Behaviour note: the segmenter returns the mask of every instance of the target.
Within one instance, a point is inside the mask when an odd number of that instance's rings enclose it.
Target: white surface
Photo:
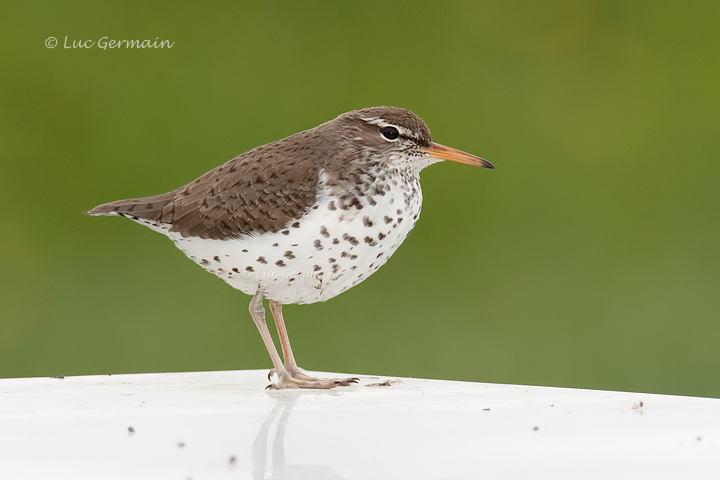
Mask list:
[[[359,385],[327,391],[266,391],[266,371],[244,371],[98,376],[0,380],[0,479],[100,479],[121,478],[184,479],[247,478],[338,479],[595,478],[720,478],[720,399],[441,381],[400,378],[388,386],[369,386],[387,379],[363,376]]]

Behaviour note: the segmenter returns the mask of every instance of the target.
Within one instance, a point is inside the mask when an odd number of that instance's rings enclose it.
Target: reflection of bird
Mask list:
[[[334,473],[332,467],[314,464],[292,465],[286,464],[285,449],[285,434],[292,411],[301,396],[295,393],[289,396],[282,392],[273,392],[274,395],[278,395],[276,404],[266,418],[257,434],[252,448],[253,478],[258,479],[301,479],[324,480],[341,480],[345,478]],[[272,447],[267,444],[274,432]],[[269,453],[272,459],[272,465],[267,464]],[[304,436],[304,441],[308,441],[309,437]],[[271,476],[266,475],[271,472]]]
[[[330,299],[362,281],[382,266],[407,236],[419,217],[422,199],[418,173],[425,167],[442,159],[493,168],[486,160],[432,142],[426,124],[411,111],[390,107],[376,107],[346,113],[317,127],[246,152],[184,186],[165,194],[104,204],[89,211],[89,215],[122,215],[166,235],[190,258],[234,287],[253,296],[249,309],[271,356],[279,382],[273,388],[328,388],[353,383],[356,379],[318,379],[307,375],[298,368],[292,353],[282,314],[282,305],[289,303],[311,303]],[[284,358],[282,362],[275,348],[265,321],[263,297],[268,299],[279,332]]]

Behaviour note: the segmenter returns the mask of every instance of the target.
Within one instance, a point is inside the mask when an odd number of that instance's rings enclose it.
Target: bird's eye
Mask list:
[[[387,127],[383,127],[380,131],[381,135],[386,139],[392,141],[397,140],[399,136],[399,132],[398,129],[392,126],[385,126]]]

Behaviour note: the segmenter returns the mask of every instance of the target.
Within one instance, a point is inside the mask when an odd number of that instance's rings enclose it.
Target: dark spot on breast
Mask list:
[[[314,247],[318,250],[323,250],[324,246],[323,248],[321,241],[318,239],[317,238],[314,242]]]
[[[386,215],[385,217],[384,215],[384,220],[386,224],[388,224],[392,222],[393,220],[392,218]]]
[[[403,212],[403,210],[401,209],[397,209],[396,212],[397,215],[401,215]]]
[[[337,208],[334,201],[331,201],[328,206],[328,209],[332,211],[335,211]]]
[[[331,263],[335,263],[336,261],[336,259],[334,258],[329,258],[328,262],[329,261]]]
[[[289,230],[283,230],[281,233],[284,235],[289,235],[290,231],[289,233]]]
[[[402,222],[403,220],[403,218],[402,217],[398,217],[397,222],[398,224]]]
[[[210,263],[209,262],[207,259],[201,259],[200,262],[201,265],[206,266]]]
[[[266,264],[268,263],[265,258],[264,256],[259,256],[256,261],[262,264]]]
[[[276,265],[282,267],[286,266],[285,262],[282,260],[277,260],[279,261],[275,262]]]
[[[332,269],[333,273],[337,273],[337,272],[340,268],[338,264],[333,264],[333,265]]]
[[[363,225],[366,227],[371,227],[373,226],[373,222],[371,221],[369,217],[365,216],[364,218],[363,216]]]
[[[271,246],[276,247],[280,246],[279,245],[279,243],[275,243]]]
[[[291,225],[293,229],[294,228],[298,228],[300,227],[300,223],[299,222],[295,222]]]
[[[284,257],[291,260],[296,258],[293,254],[293,252],[291,251],[286,251],[284,255]]]
[[[320,234],[325,237],[328,238],[329,238],[330,235],[326,227],[325,226],[321,226],[320,229]]]
[[[314,265],[313,267],[313,271],[317,271],[316,272],[321,270],[321,267],[318,265]]]
[[[378,235],[378,239],[381,240],[382,240],[387,236],[383,233],[379,233]]]
[[[339,244],[340,242],[338,238],[334,238],[332,243],[335,245]]]
[[[363,241],[371,246],[373,246],[377,245],[377,243],[372,237],[366,236]]]
[[[232,270],[233,272],[238,273],[239,273],[239,269],[235,267],[233,267]]]
[[[249,251],[247,249],[243,249],[241,250],[243,253],[247,253]]]
[[[220,262],[220,257],[218,256],[214,256],[214,260],[217,262]]]
[[[377,258],[379,258],[384,255],[384,252],[380,252],[376,257]]]
[[[353,245],[353,246],[357,246],[359,243],[359,241],[353,236],[351,236],[346,233],[342,235],[343,240],[347,241]]]
[[[245,270],[249,272],[254,272],[254,271],[253,267],[249,266],[247,266]]]

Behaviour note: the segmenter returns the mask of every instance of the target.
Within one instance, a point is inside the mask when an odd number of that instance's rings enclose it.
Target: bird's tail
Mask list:
[[[89,215],[97,216],[102,215],[118,215],[135,217],[147,220],[154,221],[159,218],[163,208],[174,199],[175,191],[163,194],[140,198],[115,201],[97,206],[85,213]]]

